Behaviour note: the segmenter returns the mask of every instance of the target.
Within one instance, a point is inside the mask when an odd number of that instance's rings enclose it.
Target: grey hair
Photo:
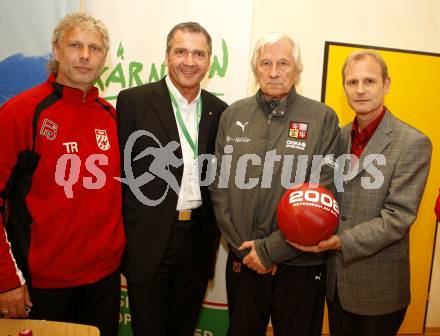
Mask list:
[[[358,61],[366,58],[369,57],[373,58],[380,66],[381,67],[382,77],[384,81],[389,78],[388,68],[384,60],[380,54],[371,50],[359,50],[352,52],[346,59],[342,68],[342,72],[343,84],[345,81],[345,71],[348,65],[349,65],[354,61]]]
[[[74,28],[78,27],[84,30],[97,33],[101,35],[102,40],[104,47],[105,55],[107,55],[110,46],[109,35],[107,29],[103,23],[103,22],[89,15],[82,13],[72,13],[67,15],[62,19],[54,30],[52,36],[52,46],[56,46],[63,38],[66,33],[70,32]],[[57,74],[58,70],[58,62],[52,57],[49,61],[47,66],[49,71],[53,73]]]
[[[166,51],[167,55],[170,52],[171,48],[171,43],[174,36],[177,31],[186,31],[192,33],[202,33],[205,37],[207,41],[208,47],[208,51],[209,57],[212,53],[212,41],[211,37],[205,28],[198,23],[196,22],[184,22],[174,26],[168,34],[167,36],[166,47]]]
[[[257,60],[260,54],[264,47],[273,45],[283,40],[287,40],[292,46],[292,56],[294,60],[297,74],[299,75],[303,69],[303,65],[301,59],[301,54],[299,45],[289,36],[285,34],[278,32],[272,32],[267,34],[262,37],[256,42],[251,60],[251,65],[254,75],[256,74],[256,70]]]

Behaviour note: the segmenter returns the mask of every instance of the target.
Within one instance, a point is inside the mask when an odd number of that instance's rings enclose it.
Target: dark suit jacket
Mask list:
[[[140,192],[151,200],[158,200],[166,193],[165,199],[156,206],[148,206],[139,201],[130,188],[124,183],[123,190],[123,217],[127,240],[126,250],[124,255],[122,269],[129,282],[136,283],[141,283],[149,279],[155,272],[163,255],[169,236],[170,229],[176,220],[176,208],[178,196],[161,177],[156,177],[140,187]],[[178,130],[169,93],[164,79],[157,82],[120,91],[117,102],[119,141],[122,155],[128,138],[134,131],[145,130],[153,134],[163,147],[173,140],[180,143]],[[214,271],[215,258],[219,240],[219,234],[216,223],[207,186],[201,186],[202,199],[201,228],[201,248],[203,261],[207,277],[212,278]],[[198,143],[199,154],[213,154],[216,134],[221,113],[228,105],[207,91],[202,90],[202,114],[199,126]],[[148,171],[154,156],[149,155],[135,161],[132,159],[147,148],[158,147],[157,141],[150,136],[143,135],[135,141],[130,161],[135,179]],[[183,172],[183,163],[178,167],[168,166],[180,186]],[[201,176],[203,181],[206,174],[207,162],[204,162]],[[182,158],[181,146],[173,152],[178,158]],[[125,173],[123,169],[123,178]]]
[[[341,239],[342,252],[331,252],[327,269],[327,296],[332,301],[336,285],[341,305],[346,311],[362,315],[379,315],[391,313],[404,308],[409,304],[410,297],[409,233],[411,224],[415,221],[429,172],[432,147],[430,140],[418,130],[397,119],[388,110],[359,159],[359,169],[352,174],[344,184],[344,191],[341,204],[341,219],[337,234]],[[350,153],[352,123],[341,129],[342,144],[346,153]],[[372,154],[382,155],[383,160],[375,161],[368,160]],[[378,171],[383,178],[373,177]],[[379,182],[377,186],[370,185],[375,182]]]

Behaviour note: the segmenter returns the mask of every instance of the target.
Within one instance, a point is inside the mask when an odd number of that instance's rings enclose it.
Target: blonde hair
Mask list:
[[[350,65],[353,61],[358,61],[366,58],[369,57],[373,58],[380,66],[381,67],[382,77],[384,81],[388,78],[389,78],[388,68],[384,60],[381,55],[376,52],[369,50],[359,50],[352,52],[346,59],[342,68],[342,72],[343,84],[345,81],[345,70],[349,64]]]
[[[52,36],[52,46],[58,45],[58,44],[63,38],[65,34],[69,32],[73,29],[77,27],[91,32],[95,32],[101,35],[102,40],[104,47],[105,55],[107,55],[109,48],[109,44],[110,44],[108,31],[103,22],[89,15],[82,13],[72,13],[65,16],[54,30]],[[53,73],[57,74],[58,70],[58,62],[52,57],[49,61],[47,66],[49,71]]]

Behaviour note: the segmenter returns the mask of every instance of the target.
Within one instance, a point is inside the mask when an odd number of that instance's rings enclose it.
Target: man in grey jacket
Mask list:
[[[354,121],[341,129],[342,145],[346,153],[351,153],[360,168],[356,169],[351,168],[344,185],[340,224],[336,234],[314,246],[295,246],[303,250],[321,253],[326,250],[331,250],[328,266],[327,291],[331,334],[335,336],[391,336],[396,334],[404,318],[410,299],[409,237],[410,225],[415,221],[429,171],[432,148],[430,140],[418,130],[396,118],[384,105],[384,96],[388,93],[391,83],[386,64],[380,55],[374,52],[361,50],[353,53],[346,59],[342,71],[344,89],[349,104],[356,114]],[[373,180],[368,168],[374,156],[381,177],[377,186],[365,188],[365,182]]]
[[[218,225],[230,248],[226,269],[227,292],[230,318],[229,335],[252,336],[265,335],[270,317],[276,335],[321,335],[325,288],[325,258],[323,254],[304,253],[290,246],[278,229],[276,218],[277,205],[285,191],[294,184],[312,181],[334,190],[334,160],[337,155],[340,132],[336,113],[325,105],[299,95],[294,88],[302,70],[299,47],[291,38],[279,33],[271,33],[259,40],[255,47],[251,65],[260,88],[256,95],[239,101],[230,106],[222,115],[216,141],[217,175],[211,187],[211,194]]]

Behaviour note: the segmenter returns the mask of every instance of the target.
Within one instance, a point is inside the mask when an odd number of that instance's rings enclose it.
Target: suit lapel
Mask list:
[[[344,153],[351,153],[351,135],[352,123],[350,123],[342,128],[341,132],[342,142],[342,147],[344,151]]]
[[[198,139],[198,149],[199,155],[207,152],[207,147],[209,136],[210,131],[213,118],[213,114],[208,103],[208,99],[205,91],[203,90],[201,91],[202,101],[202,113],[199,126]]]
[[[351,178],[354,179],[358,175],[366,168],[373,163],[371,160],[369,164],[364,164],[365,159],[370,155],[375,155],[383,153],[385,149],[391,141],[392,123],[392,116],[389,111],[386,111],[383,119],[380,123],[377,128],[361,155],[359,159],[359,167],[358,172]],[[351,146],[351,141],[349,141],[349,146]],[[351,148],[349,148],[347,152],[350,152]]]
[[[342,128],[341,131],[341,148],[345,154],[350,154],[351,152],[351,135],[352,123],[350,123]],[[343,163],[344,167],[342,167],[342,171],[345,176],[349,176],[350,174],[349,170],[352,168],[351,165],[350,161],[344,159]]]
[[[180,140],[176,121],[168,89],[164,77],[158,84],[153,92],[154,97],[152,105],[153,105],[153,109],[161,123],[167,134],[169,138],[169,142],[174,141],[180,143]],[[181,147],[179,147],[176,153],[178,157],[182,157]],[[167,144],[162,144],[163,147]]]

